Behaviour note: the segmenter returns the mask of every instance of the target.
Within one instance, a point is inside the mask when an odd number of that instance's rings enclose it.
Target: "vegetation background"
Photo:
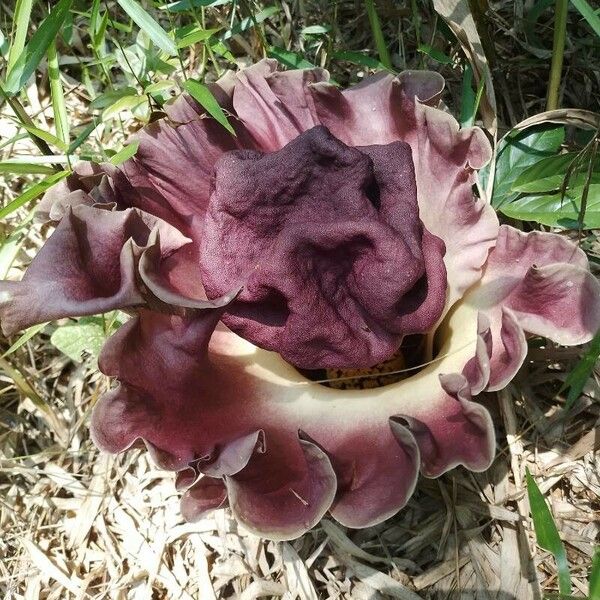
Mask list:
[[[499,453],[492,469],[480,475],[457,469],[437,480],[421,480],[406,510],[377,527],[349,532],[326,520],[315,530],[292,543],[268,543],[238,529],[225,510],[192,525],[182,522],[170,476],[153,467],[142,452],[115,457],[100,455],[90,441],[87,427],[90,408],[110,383],[96,369],[97,350],[125,316],[115,313],[36,326],[20,337],[0,341],[0,595],[8,600],[23,599],[301,598],[404,599],[449,598],[517,600],[548,596],[600,598],[600,475],[600,412],[597,364],[600,336],[586,348],[561,348],[533,338],[529,360],[511,386],[486,400],[498,426]],[[269,55],[289,67],[324,66],[340,85],[355,83],[376,70],[434,69],[447,79],[444,101],[463,126],[482,125],[496,144],[495,181],[489,168],[481,175],[501,218],[522,229],[553,229],[579,242],[599,272],[600,164],[597,153],[600,117],[600,8],[587,0],[337,0],[176,0],[0,0],[0,277],[18,278],[51,230],[33,219],[36,200],[80,159],[120,163],[137,150],[124,142],[172,97],[188,89],[224,127],[228,121],[202,84]]]

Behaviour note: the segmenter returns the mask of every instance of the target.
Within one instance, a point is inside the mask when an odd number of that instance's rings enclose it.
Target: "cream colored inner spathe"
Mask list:
[[[439,376],[454,373],[461,373],[465,365],[475,354],[477,339],[477,309],[464,302],[458,302],[439,328],[440,349],[435,358],[414,375],[396,383],[377,388],[356,390],[351,389],[341,390],[329,388],[307,378],[286,362],[276,353],[260,349],[229,331],[220,330],[215,332],[215,352],[235,357],[240,368],[253,377],[277,388],[279,393],[273,395],[272,402],[281,406],[302,403],[302,411],[321,411],[326,404],[329,413],[338,401],[345,412],[366,409],[373,412],[375,406],[384,407],[387,414],[393,414],[393,405],[405,410],[408,402],[417,404],[430,397],[440,388]]]

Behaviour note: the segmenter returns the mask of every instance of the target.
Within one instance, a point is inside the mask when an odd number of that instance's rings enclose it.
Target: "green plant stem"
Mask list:
[[[559,108],[559,99],[561,76],[563,63],[566,33],[568,6],[568,0],[556,0],[553,49],[551,66],[548,87],[546,110],[554,110]]]
[[[374,0],[365,0],[365,5],[371,28],[375,43],[378,53],[380,62],[388,69],[392,70],[392,64],[390,56],[383,34],[378,16],[374,4]]]
[[[27,113],[24,108],[16,97],[10,97],[0,85],[0,94],[11,107],[20,122],[25,125],[32,128],[37,128]],[[54,154],[46,142],[34,134],[27,130],[28,135],[41,152],[44,155],[49,156]],[[53,167],[57,172],[65,169],[61,165],[55,164]]]

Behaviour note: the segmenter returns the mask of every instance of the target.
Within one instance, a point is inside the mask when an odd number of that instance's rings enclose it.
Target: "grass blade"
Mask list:
[[[391,70],[392,68],[392,64],[389,52],[386,44],[374,3],[374,0],[365,0],[365,5],[373,36],[378,53],[380,62],[384,65],[385,68]]]
[[[156,46],[171,56],[177,55],[177,48],[173,40],[167,34],[161,26],[134,0],[117,0],[118,3],[129,16],[149,37]]]
[[[566,413],[572,407],[575,402],[580,396],[586,383],[591,375],[597,361],[600,356],[600,330],[595,336],[592,341],[589,348],[574,368],[567,377],[561,390],[569,389],[566,402],[563,409]]]
[[[7,72],[10,72],[23,52],[25,45],[30,18],[32,8],[33,0],[17,0],[14,17],[12,36],[12,42],[7,61]]]
[[[116,166],[120,165],[127,160],[135,155],[139,147],[140,141],[134,141],[124,146],[120,151],[119,151],[113,155],[110,159],[110,163]]]
[[[37,68],[40,62],[55,39],[69,12],[73,0],[60,0],[43,21],[7,75],[6,92],[12,95],[16,94],[20,91]]]
[[[572,590],[570,576],[566,554],[564,546],[559,536],[557,528],[547,504],[534,479],[528,469],[526,471],[527,489],[531,513],[538,545],[542,548],[550,552],[554,555],[558,571],[559,592],[563,595],[570,595]]]
[[[600,600],[600,546],[596,547],[594,555],[592,561],[592,565],[589,580],[589,600]]]
[[[42,194],[56,183],[71,173],[65,170],[54,174],[27,189],[25,192],[0,209],[0,219],[4,218],[29,202]]]
[[[27,329],[8,349],[0,358],[5,358],[13,353],[41,331],[46,327],[47,323],[40,323],[42,324],[35,325]]]
[[[54,118],[57,137],[64,143],[64,151],[68,147],[69,141],[69,124],[62,84],[60,78],[60,74],[58,58],[55,41],[53,41],[48,48],[47,56],[48,58],[48,72],[50,84],[50,88]]]
[[[594,10],[588,3],[586,0],[571,0],[572,3],[594,31],[596,35],[600,37],[600,18]]]
[[[214,96],[208,87],[201,83],[192,79],[188,79],[184,84],[185,90],[218,122],[230,133],[235,136],[235,132]]]

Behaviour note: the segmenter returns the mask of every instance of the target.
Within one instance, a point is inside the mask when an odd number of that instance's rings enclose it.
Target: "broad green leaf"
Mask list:
[[[560,192],[549,194],[526,196],[500,206],[498,210],[509,217],[524,221],[532,221],[546,225],[567,228],[577,228],[583,190],[583,185],[567,190],[563,198]],[[600,184],[590,184],[585,215],[583,221],[583,229],[591,229],[600,228]]]
[[[229,132],[235,136],[235,132],[219,104],[210,90],[207,86],[193,79],[189,79],[183,84],[186,91],[218,122]]]
[[[564,407],[564,411],[568,411],[580,396],[586,383],[592,374],[597,361],[600,356],[600,330],[593,339],[588,349],[572,371],[568,375],[561,389],[561,392],[568,388],[567,400]]]
[[[69,142],[69,123],[62,84],[60,78],[59,62],[55,42],[53,41],[48,48],[48,72],[55,125],[58,139],[63,142],[63,146],[62,150],[66,152]]]
[[[8,349],[0,358],[5,358],[13,353],[41,331],[46,327],[47,323],[43,323],[41,324],[35,325],[25,330],[25,331]]]
[[[117,0],[118,3],[138,27],[145,32],[156,46],[171,56],[177,55],[177,48],[173,40],[167,34],[164,30],[142,7],[136,0]]]
[[[42,22],[8,73],[6,84],[7,93],[14,95],[25,85],[38,66],[51,44],[55,39],[66,18],[73,0],[59,0],[50,13]]]
[[[589,578],[589,600],[600,600],[600,546],[597,546],[595,550],[594,555],[592,561],[592,565]]]
[[[561,594],[567,595],[571,594],[571,583],[567,559],[565,549],[559,536],[557,528],[547,504],[534,479],[528,469],[526,471],[527,489],[531,513],[538,545],[542,548],[552,553],[555,559],[558,571],[559,590]]]
[[[451,65],[455,63],[451,58],[441,51],[427,44],[422,44],[418,46],[417,51],[422,53],[428,56],[437,62],[441,64]]]
[[[577,153],[567,153],[548,157],[539,161],[522,171],[513,183],[511,189],[516,192],[525,193],[537,193],[553,191],[559,189],[561,186],[569,166],[577,156]],[[553,182],[558,181],[558,186]]]
[[[80,318],[76,323],[59,326],[52,334],[50,340],[53,345],[64,354],[74,361],[80,363],[89,358],[96,360],[98,356],[106,337],[102,319],[98,317]]]
[[[274,58],[287,67],[298,69],[313,68],[316,66],[297,53],[277,47],[270,47],[266,54],[271,58]]]
[[[10,47],[7,63],[7,72],[10,72],[23,52],[25,45],[32,7],[34,0],[17,0],[13,20],[12,43]]]
[[[122,149],[111,157],[110,161],[113,165],[117,166],[121,164],[127,160],[135,155],[139,147],[139,141],[133,141],[127,145]]]
[[[41,195],[56,183],[70,174],[70,171],[61,171],[50,176],[29,188],[22,194],[0,209],[0,219],[4,218],[18,209],[27,203]]]
[[[338,60],[343,60],[373,69],[385,69],[385,66],[378,60],[361,52],[351,51],[337,51],[332,54],[332,57]]]
[[[572,3],[588,23],[594,31],[599,38],[600,36],[600,18],[598,14],[586,0],[571,0]]]
[[[498,208],[516,198],[517,194],[511,191],[514,183],[523,171],[540,160],[556,154],[564,140],[564,127],[560,126],[533,128],[522,131],[511,131],[499,142],[496,163],[496,171],[491,202],[494,207]],[[480,173],[480,180],[485,181],[488,169],[483,169]]]

